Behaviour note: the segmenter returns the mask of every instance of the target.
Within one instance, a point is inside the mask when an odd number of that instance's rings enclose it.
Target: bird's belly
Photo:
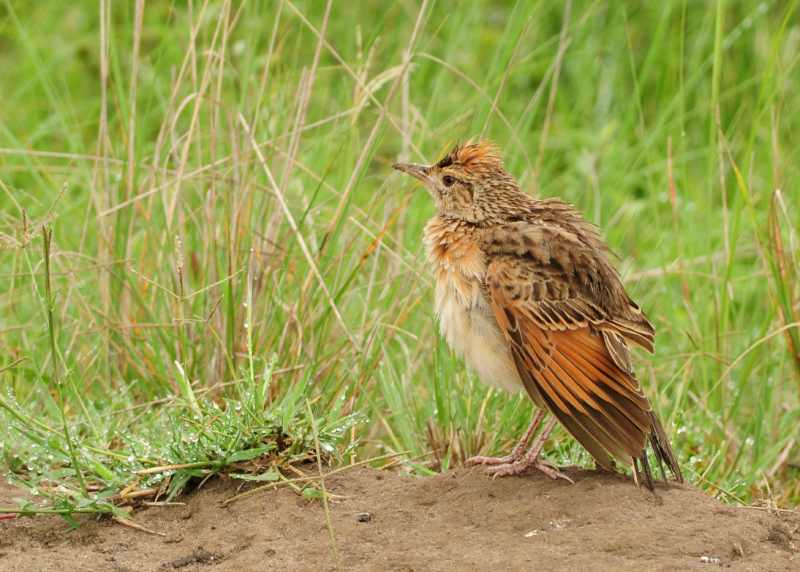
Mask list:
[[[458,355],[463,356],[467,364],[479,377],[485,383],[512,392],[522,390],[523,386],[515,367],[508,346],[486,304],[482,300],[478,301],[477,292],[472,300],[464,300],[460,295],[437,288],[436,310],[439,319],[441,332],[448,344]]]

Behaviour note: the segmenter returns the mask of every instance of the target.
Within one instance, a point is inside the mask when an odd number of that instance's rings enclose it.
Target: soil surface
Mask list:
[[[63,521],[53,518],[0,520],[0,571],[96,571],[139,572],[173,570],[202,572],[265,570],[390,570],[399,572],[461,570],[703,570],[800,571],[800,513],[776,515],[762,510],[727,507],[689,486],[663,486],[654,494],[637,488],[624,477],[577,470],[568,471],[577,483],[555,482],[541,475],[490,479],[479,468],[459,470],[429,478],[409,478],[392,473],[361,469],[340,473],[326,480],[328,491],[338,496],[331,504],[331,524],[336,543],[334,552],[322,502],[302,499],[288,489],[259,493],[222,508],[221,501],[235,494],[234,484],[218,481],[184,497],[185,506],[143,508],[135,514],[136,522],[165,536],[147,534],[106,520],[83,519],[80,529],[71,532]],[[0,505],[7,505],[14,492],[0,487]]]

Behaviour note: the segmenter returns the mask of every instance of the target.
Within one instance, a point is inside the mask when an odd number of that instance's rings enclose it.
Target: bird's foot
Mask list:
[[[537,411],[526,433],[510,454],[502,457],[476,456],[468,458],[465,462],[466,466],[483,465],[487,466],[486,472],[494,478],[506,476],[521,475],[531,468],[535,468],[554,480],[563,479],[574,484],[573,480],[554,466],[541,459],[540,455],[543,447],[555,423],[555,418],[546,423],[540,434],[527,452],[528,444],[544,416],[543,411]]]
[[[513,454],[500,457],[480,456],[474,456],[465,460],[465,465],[469,466],[482,465],[492,466],[501,465],[499,466],[513,464],[519,461],[519,456],[515,457]]]
[[[515,461],[502,464],[494,464],[485,471],[494,478],[500,477],[520,475],[525,473],[531,468],[538,470],[554,480],[561,479],[565,480],[574,485],[573,479],[549,463],[537,458],[532,462],[525,459]]]
[[[535,468],[554,480],[561,479],[565,480],[574,485],[574,480],[570,477],[564,473],[560,471],[557,467],[549,463],[539,460],[537,464],[534,465]]]
[[[538,410],[534,416],[525,434],[515,446],[509,455],[499,457],[481,456],[474,456],[466,459],[465,465],[470,466],[480,465],[495,466],[500,466],[522,462],[526,456],[526,451],[531,440],[535,432],[538,428],[544,416],[544,411]]]

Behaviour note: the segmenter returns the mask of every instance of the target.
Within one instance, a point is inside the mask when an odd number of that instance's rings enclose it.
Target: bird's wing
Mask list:
[[[520,376],[532,399],[552,412],[572,435],[588,450],[602,467],[612,468],[612,456],[628,462],[642,457],[655,418],[638,382],[632,372],[626,338],[652,349],[653,330],[644,317],[637,321],[638,307],[621,308],[619,318],[613,314],[613,304],[633,304],[624,292],[618,277],[600,252],[581,241],[580,237],[558,228],[536,228],[530,225],[517,225],[490,236],[485,245],[488,263],[485,287],[496,321],[508,342]]]

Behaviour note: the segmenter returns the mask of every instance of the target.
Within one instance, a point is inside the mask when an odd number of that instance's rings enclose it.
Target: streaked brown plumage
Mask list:
[[[482,142],[458,146],[434,166],[397,164],[393,167],[422,181],[437,204],[438,214],[426,226],[425,239],[436,282],[436,310],[444,337],[455,351],[462,355],[483,381],[511,391],[524,389],[539,408],[552,414],[589,452],[601,467],[612,471],[614,458],[632,466],[636,480],[653,487],[646,451],[648,440],[663,472],[664,463],[679,481],[683,477],[666,435],[634,375],[628,344],[633,343],[653,352],[654,328],[637,305],[631,300],[607,256],[607,249],[596,228],[571,206],[557,199],[537,200],[521,191],[492,145]],[[528,444],[544,417],[538,411],[525,436],[509,457],[474,457],[472,462],[489,465],[493,475],[517,474],[532,466],[555,478],[570,479],[540,458],[541,448],[555,421],[548,421],[527,454]]]

